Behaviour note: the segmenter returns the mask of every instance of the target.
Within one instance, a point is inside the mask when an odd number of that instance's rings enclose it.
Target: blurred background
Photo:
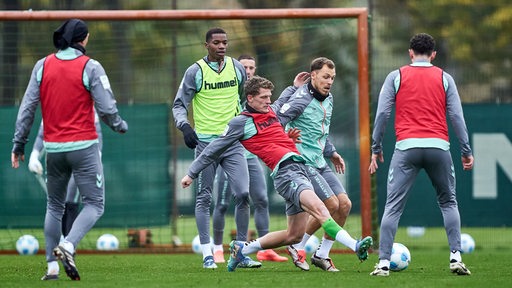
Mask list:
[[[170,108],[182,76],[188,66],[207,54],[204,45],[206,30],[219,25],[227,31],[229,40],[228,55],[235,58],[242,54],[252,54],[257,60],[257,74],[272,80],[276,86],[274,98],[291,83],[298,72],[308,70],[311,60],[321,55],[335,60],[337,73],[332,92],[335,98],[335,111],[331,128],[331,138],[348,165],[346,173],[340,176],[353,202],[352,218],[347,225],[354,236],[360,235],[360,208],[359,165],[369,165],[358,161],[360,148],[358,130],[358,87],[357,18],[334,18],[327,19],[178,20],[87,21],[90,34],[87,55],[101,62],[109,77],[121,115],[129,122],[130,130],[125,136],[116,134],[103,124],[104,145],[103,155],[106,183],[106,211],[94,229],[117,230],[124,238],[128,229],[151,229],[155,243],[170,243],[177,237],[188,243],[197,233],[194,221],[194,189],[181,189],[179,183],[193,157],[193,152],[184,145],[181,132],[175,129]],[[450,131],[452,151],[457,177],[457,190],[463,229],[484,228],[483,241],[495,246],[501,245],[495,237],[512,225],[512,212],[508,205],[512,199],[512,127],[509,123],[512,112],[512,37],[512,2],[503,0],[481,1],[412,0],[364,1],[309,0],[261,0],[167,1],[155,0],[73,1],[43,1],[6,0],[0,3],[0,10],[141,10],[172,9],[337,8],[366,7],[369,15],[370,103],[369,119],[372,124],[380,88],[388,72],[410,63],[408,55],[409,39],[416,33],[427,32],[436,38],[438,52],[434,63],[452,75],[458,86],[476,162],[474,171],[462,171],[456,136]],[[13,242],[24,232],[42,236],[46,200],[44,192],[26,166],[41,117],[38,111],[26,150],[27,160],[19,170],[10,168],[9,154],[16,115],[34,64],[39,59],[54,52],[52,33],[63,21],[6,21],[0,19],[0,150],[4,152],[0,167],[0,250],[14,249]],[[434,232],[443,226],[432,185],[423,171],[415,184],[400,226],[430,227]],[[372,186],[373,234],[377,235],[386,193],[387,167],[394,147],[393,121],[389,121],[384,145],[385,164],[380,167]],[[269,196],[274,227],[286,225],[283,202],[268,177]],[[235,226],[232,220],[226,222],[226,240]]]

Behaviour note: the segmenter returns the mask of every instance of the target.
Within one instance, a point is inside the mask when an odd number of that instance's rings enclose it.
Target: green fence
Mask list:
[[[169,107],[163,104],[153,105],[119,106],[122,117],[129,123],[129,132],[123,135],[114,132],[102,124],[104,141],[102,154],[104,167],[106,196],[106,206],[104,216],[98,221],[97,226],[119,226],[123,227],[160,225],[169,223],[171,202],[170,191],[171,184],[168,169],[168,164],[170,157],[169,140]],[[16,116],[18,108],[0,108],[0,120],[4,128],[0,133],[0,149],[4,155],[0,169],[0,227],[5,228],[30,227],[42,227],[46,204],[46,196],[33,175],[27,168],[28,160],[40,122],[40,116],[35,122],[30,135],[30,141],[26,147],[26,162],[18,169],[11,169],[9,159]]]
[[[103,124],[104,145],[103,158],[106,182],[106,207],[104,216],[98,222],[97,227],[149,227],[169,224],[174,206],[176,215],[193,215],[195,195],[193,189],[174,188],[173,180],[180,181],[193,157],[192,150],[183,147],[180,133],[175,137],[179,147],[174,154],[169,140],[172,124],[168,104],[150,105],[119,106],[121,114],[128,122],[131,130],[125,135],[116,134]],[[460,153],[455,135],[450,131],[452,151],[457,177],[457,193],[463,226],[512,226],[512,210],[507,207],[512,201],[512,143],[512,129],[507,120],[512,113],[512,105],[484,105],[464,105],[465,116],[476,161],[474,171],[461,171]],[[10,168],[9,155],[17,108],[0,108],[0,120],[4,128],[0,133],[0,151],[5,151],[0,171],[0,228],[42,227],[46,202],[44,193],[27,167],[28,158],[37,129],[33,128],[26,148],[27,160],[18,170]],[[442,218],[436,203],[434,190],[425,173],[421,172],[414,186],[400,225],[442,226]],[[360,205],[358,148],[340,145],[339,149],[347,163],[347,171],[342,180],[353,202],[352,213],[358,213]],[[385,199],[387,171],[394,144],[393,123],[391,118],[385,137],[384,153],[386,161],[380,168],[377,175],[379,215],[382,215]],[[281,199],[274,190],[270,177],[268,182],[271,213],[282,214],[284,206]],[[38,127],[41,118],[37,118],[34,127]]]
[[[512,127],[510,123],[510,115],[512,115],[512,105],[474,104],[476,105],[463,105],[466,122],[475,159],[474,169],[470,171],[463,171],[460,159],[460,151],[456,135],[450,129],[450,141],[456,176],[457,197],[463,226],[512,226],[512,210],[509,206],[512,201]],[[408,202],[399,225],[410,226],[443,226],[442,217],[436,201],[435,191],[425,172],[421,171],[412,189]],[[384,149],[385,163],[379,166],[378,175],[378,191],[379,215],[382,216],[385,202],[387,173],[395,141],[392,118],[388,124],[384,142]]]
[[[173,184],[184,176],[193,158],[193,151],[185,147],[180,132],[176,135],[176,152],[172,146],[170,131],[174,131],[169,106],[164,104],[149,105],[119,106],[120,112],[130,125],[128,133],[121,135],[113,132],[102,123],[104,142],[102,155],[106,182],[106,201],[105,212],[98,222],[96,227],[144,227],[168,225],[174,215],[194,216],[195,192],[192,188],[185,189]],[[46,196],[34,176],[28,169],[27,164],[40,121],[40,113],[38,113],[26,147],[26,162],[18,169],[11,169],[8,158],[18,107],[1,108],[0,119],[6,128],[0,132],[0,149],[6,155],[0,170],[0,200],[0,227],[7,228],[42,227],[46,204]],[[349,193],[353,203],[352,212],[358,213],[360,205],[358,148],[351,145],[344,145],[338,149],[345,159],[347,166],[346,174],[339,176]],[[275,191],[267,168],[267,179],[270,213],[282,215],[284,210],[284,201]],[[230,206],[229,213],[233,215],[234,205]],[[336,141],[339,137],[333,136]]]

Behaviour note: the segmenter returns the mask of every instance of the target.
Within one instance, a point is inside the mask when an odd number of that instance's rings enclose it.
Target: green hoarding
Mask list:
[[[456,135],[450,130],[450,142],[453,161],[455,167],[457,194],[462,226],[512,226],[512,210],[509,206],[512,201],[512,129],[511,121],[512,105],[473,104],[463,106],[464,114],[475,159],[474,169],[470,171],[463,171],[460,158],[460,151]],[[442,226],[443,222],[441,214],[437,204],[435,191],[425,172],[421,171],[412,189],[403,215],[400,221],[400,226]],[[395,140],[393,128],[394,122],[391,118],[387,128],[384,143],[385,164],[379,166],[377,178],[377,185],[379,209],[379,217],[383,214],[385,204],[387,173],[389,164],[394,147]]]

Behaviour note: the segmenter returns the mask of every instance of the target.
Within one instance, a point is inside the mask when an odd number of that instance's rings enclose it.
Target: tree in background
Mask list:
[[[384,72],[405,61],[403,48],[413,34],[422,31],[435,35],[437,41],[438,57],[435,61],[440,67],[447,67],[459,82],[459,91],[464,102],[481,102],[512,103],[512,77],[510,71],[512,64],[512,38],[509,34],[512,29],[512,3],[508,0],[481,1],[473,0],[390,0],[386,1],[366,0],[337,1],[333,0],[232,0],[204,2],[200,1],[176,1],[178,9],[228,9],[360,7],[366,6],[370,7],[371,49],[371,78],[376,84],[371,87],[380,87]],[[176,70],[181,71],[202,52],[200,45],[190,45],[190,35],[177,35],[175,40],[171,40],[172,31],[192,30],[194,26],[207,26],[219,23],[214,21],[138,21],[131,23],[120,21],[88,21],[95,32],[93,38],[115,35],[112,41],[97,42],[87,53],[101,60],[108,71],[122,67],[118,73],[112,73],[111,77],[121,103],[161,103],[168,100],[161,97],[164,93],[168,99],[174,92],[169,77],[159,71],[174,64],[178,66]],[[315,25],[316,19],[294,19],[306,28],[293,32],[293,37],[279,35],[275,28],[275,23],[270,20],[240,20],[240,30],[230,32],[240,40],[232,48],[233,52],[248,53],[256,56],[260,64],[258,68],[260,74],[273,79],[277,91],[288,85],[298,71],[306,69],[309,61],[320,54],[327,55],[337,63],[337,67],[344,76],[337,81],[343,95],[352,95],[356,92],[357,62],[355,42],[356,37],[353,20],[346,20],[347,30],[328,25]],[[51,40],[40,41],[33,35],[49,35],[59,21],[49,21],[25,23],[14,21],[2,21],[0,25],[2,36],[0,51],[0,105],[18,104],[23,94],[24,79],[16,76],[29,74],[27,63],[31,63],[44,56],[41,51],[53,51]],[[141,0],[89,1],[68,0],[50,1],[5,0],[0,7],[5,10],[115,10],[172,9],[170,1]],[[98,51],[120,51],[112,57],[105,57]],[[322,36],[330,36],[331,42],[314,41]],[[178,59],[172,60],[172,48],[177,50]],[[203,31],[206,27],[197,27],[195,31]],[[372,88],[372,97],[379,93]],[[297,65],[299,59],[304,66]],[[163,93],[161,89],[165,89],[170,92]],[[345,105],[355,105],[348,101]]]
[[[512,67],[512,38],[509,33],[512,29],[512,2],[505,0],[484,1],[470,0],[459,0],[455,1],[435,0],[423,1],[417,0],[409,1],[399,0],[379,1],[371,0],[375,8],[375,13],[385,18],[386,25],[377,30],[375,37],[384,38],[396,53],[404,53],[395,47],[404,47],[403,43],[416,33],[425,32],[436,36],[438,55],[435,61],[442,67],[451,67],[452,71],[448,71],[458,78],[461,97],[464,102],[479,102],[512,103],[512,75],[510,71]]]

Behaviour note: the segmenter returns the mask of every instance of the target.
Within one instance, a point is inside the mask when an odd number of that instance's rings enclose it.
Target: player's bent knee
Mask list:
[[[331,215],[336,213],[339,211],[340,207],[338,199],[337,200],[335,196],[332,196],[324,201],[324,203],[326,207]]]

